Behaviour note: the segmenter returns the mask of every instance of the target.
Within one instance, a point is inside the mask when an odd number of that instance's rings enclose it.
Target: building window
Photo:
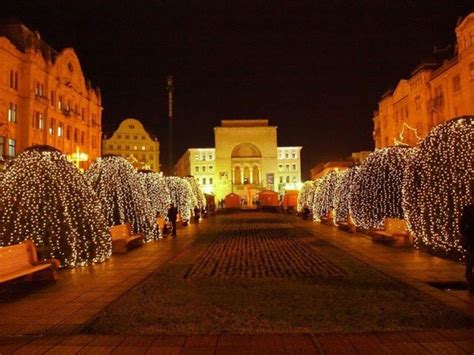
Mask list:
[[[209,184],[212,185],[213,183],[213,178],[209,178]]]
[[[282,159],[282,153],[279,153],[278,155],[278,159]]]
[[[455,75],[452,79],[453,92],[457,92],[461,90],[461,82],[460,75]]]
[[[113,149],[113,145],[108,145],[108,148],[112,150]]]
[[[41,130],[45,129],[44,128],[44,114],[40,112],[35,112],[34,119],[34,128]]]
[[[290,171],[290,165],[288,164],[287,163],[285,167],[286,171]]]
[[[443,94],[441,86],[437,86],[435,89],[434,107],[437,108],[441,108],[439,107],[443,106]]]
[[[211,165],[208,166],[208,171],[212,173],[213,171],[213,166]]]
[[[290,176],[286,176],[286,183],[290,183]]]
[[[205,176],[202,180],[203,185],[206,185],[206,179]]]
[[[131,136],[127,135],[126,134],[125,139],[129,139],[130,137]]]
[[[139,138],[136,136],[134,136],[134,140],[137,140]]]
[[[121,139],[121,135],[119,133],[117,136],[118,139]]]
[[[130,146],[128,145],[126,145],[125,148],[125,150],[130,150]]]
[[[81,145],[84,145],[85,143],[85,135],[84,131],[81,131]]]
[[[61,95],[59,95],[57,104],[58,110],[62,111],[63,109],[63,96]]]
[[[198,154],[196,154],[194,160],[198,160],[196,161],[200,160],[200,155]]]
[[[78,130],[76,127],[74,130],[74,142],[77,143],[78,141],[78,137],[79,139],[78,134]]]
[[[66,139],[69,140],[71,139],[71,126],[68,125],[66,131]]]
[[[147,147],[143,146],[141,147],[142,151],[145,151],[147,149],[145,148]]]
[[[472,62],[469,64],[470,78],[474,80],[474,62]]]
[[[34,90],[35,96],[42,97],[43,97],[44,87],[44,85],[39,82],[36,81],[35,83]]]
[[[280,176],[279,179],[280,184],[284,183],[283,182],[283,176]]]
[[[292,153],[292,158],[295,159],[296,157],[296,153]]]
[[[289,154],[287,152],[285,155],[285,159],[288,159],[289,158]]]
[[[209,154],[208,159],[212,161],[213,159],[213,154]]]
[[[198,173],[199,171],[199,166],[195,166],[195,172]]]
[[[141,136],[141,139],[144,140],[145,140],[145,136]]]
[[[18,90],[18,72],[11,70],[10,71],[10,88],[15,89],[13,90]]]
[[[4,153],[5,137],[1,136],[0,137],[0,157],[2,157],[3,159]]]
[[[15,157],[16,153],[16,140],[14,139],[9,139],[9,156],[11,157]]]
[[[54,121],[52,118],[50,121],[50,126],[48,130],[49,135],[53,135],[54,133]]]
[[[278,170],[281,171],[283,171],[283,165],[281,164],[278,165]]]
[[[149,159],[152,160],[154,159],[154,156],[151,154],[150,153]]]
[[[17,105],[13,103],[11,103],[9,104],[8,115],[8,122],[15,123],[17,122]]]
[[[201,168],[202,172],[206,172],[206,166],[203,165]]]
[[[121,145],[117,145],[117,149],[120,150],[121,149]]]
[[[138,150],[138,147],[136,146],[134,146],[134,150]]]
[[[58,137],[62,137],[63,135],[63,123],[58,123],[57,134]]]
[[[292,170],[295,171],[297,170],[296,164],[292,164]]]
[[[296,184],[297,179],[296,176],[293,176],[293,180],[292,178],[294,184],[295,182]]]
[[[50,103],[53,108],[55,105],[55,93],[56,92],[52,91],[50,93]]]

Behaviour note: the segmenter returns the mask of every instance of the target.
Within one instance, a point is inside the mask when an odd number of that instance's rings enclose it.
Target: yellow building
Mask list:
[[[373,118],[374,126],[373,136],[376,148],[381,148],[399,143],[405,143],[409,145],[415,145],[418,140],[426,136],[434,126],[458,116],[474,114],[474,13],[471,13],[458,23],[455,29],[456,35],[456,42],[454,55],[447,57],[442,55],[444,51],[438,49],[435,54],[439,57],[426,60],[414,69],[409,79],[401,79],[394,91],[387,92],[379,102]]]
[[[121,156],[127,159],[138,169],[148,169],[156,172],[160,172],[159,155],[159,143],[157,139],[152,137],[145,129],[141,122],[133,118],[127,118],[121,122],[118,128],[110,138],[104,137],[102,144],[102,154],[112,154]]]
[[[257,193],[266,189],[281,192],[286,189],[298,189],[301,184],[301,179],[300,146],[290,147],[277,147],[277,127],[269,125],[267,119],[259,119],[243,120],[221,120],[221,126],[214,128],[215,138],[215,148],[194,148],[188,149],[175,166],[174,171],[176,175],[181,176],[191,175],[195,176],[205,192],[215,194],[218,200],[222,199],[231,192],[238,194],[246,201],[249,197],[254,199]]]
[[[51,145],[66,154],[73,154],[87,160],[77,164],[84,168],[88,166],[93,159],[100,155],[101,121],[102,108],[100,90],[92,88],[90,81],[86,80],[82,71],[80,62],[73,48],[67,48],[57,52],[45,42],[37,31],[32,31],[22,24],[16,22],[0,23],[0,157],[6,162],[31,145]]]

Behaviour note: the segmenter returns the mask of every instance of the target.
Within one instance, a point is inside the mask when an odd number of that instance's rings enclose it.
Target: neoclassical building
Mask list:
[[[373,118],[374,127],[373,136],[376,148],[381,148],[401,143],[415,145],[418,140],[426,136],[434,126],[459,116],[474,114],[474,13],[471,13],[463,19],[459,21],[455,29],[456,41],[453,52],[450,48],[438,49],[434,52],[432,57],[424,60],[413,70],[409,78],[400,80],[396,88],[385,93],[379,102]]]
[[[67,48],[58,52],[42,39],[38,31],[32,31],[19,22],[5,22],[0,25],[0,160],[8,161],[26,148],[32,145],[51,145],[66,154],[82,168],[86,168],[100,153],[102,105],[100,89],[92,87],[91,82],[85,78],[78,56],[72,48]]]
[[[108,138],[104,136],[102,143],[102,154],[112,154],[124,157],[128,160],[138,169],[148,169],[159,173],[160,169],[159,159],[160,157],[159,150],[160,146],[158,140],[150,135],[145,129],[143,125],[139,120],[132,118],[127,118],[122,121],[116,131]]]
[[[288,147],[277,147],[277,127],[269,125],[268,119],[243,119],[241,120],[221,120],[221,126],[214,128],[215,138],[215,148],[194,148],[188,149],[175,166],[174,171],[176,175],[181,176],[191,175],[195,176],[206,192],[215,194],[217,199],[221,199],[231,192],[239,194],[245,200],[249,195],[253,197],[259,192],[267,189],[282,192],[286,189],[294,189],[300,187],[301,179],[300,146]]]

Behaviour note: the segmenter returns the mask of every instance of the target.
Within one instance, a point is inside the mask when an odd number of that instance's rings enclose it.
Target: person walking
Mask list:
[[[176,224],[178,212],[177,208],[172,204],[171,204],[168,210],[168,214],[167,216],[169,220],[172,225],[172,236],[175,237],[177,236],[177,224]]]
[[[468,286],[470,292],[474,292],[474,277],[473,273],[474,255],[474,204],[464,206],[462,214],[460,224],[460,230],[463,240],[464,246],[466,250],[466,271],[465,275]]]

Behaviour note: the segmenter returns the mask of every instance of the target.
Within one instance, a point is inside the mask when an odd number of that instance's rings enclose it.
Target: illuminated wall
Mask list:
[[[431,130],[435,126],[458,116],[474,114],[474,14],[473,12],[456,25],[456,54],[444,60],[426,60],[415,68],[408,79],[402,79],[394,90],[384,94],[379,102],[373,118],[374,126],[373,136],[376,148],[392,146],[400,141],[409,145],[414,146],[420,138],[425,137]]]
[[[160,171],[159,156],[159,142],[151,137],[144,128],[141,122],[136,119],[128,118],[121,122],[118,128],[111,137],[102,141],[102,154],[112,154],[124,157],[138,169],[146,169],[158,172]]]
[[[0,100],[0,153],[7,161],[31,145],[50,145],[67,154],[79,151],[88,155],[88,161],[82,162],[81,166],[85,168],[100,154],[101,122],[102,111],[100,90],[92,87],[91,83],[84,76],[79,60],[73,48],[66,48],[59,52],[55,51],[41,38],[39,33],[31,31],[25,26],[19,23],[0,24],[0,89],[2,93]]]

